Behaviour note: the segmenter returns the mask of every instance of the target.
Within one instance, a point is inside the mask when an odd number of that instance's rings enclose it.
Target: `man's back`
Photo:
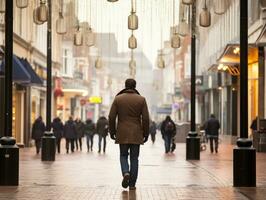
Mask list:
[[[218,120],[214,118],[211,118],[207,121],[206,134],[211,135],[218,135],[219,131],[218,133],[220,126],[220,124]]]
[[[115,119],[117,115],[118,119],[116,137],[116,143],[123,144],[131,143],[134,144],[142,144],[144,135],[145,134],[149,133],[149,116],[145,98],[134,92],[134,90],[129,90],[124,93],[117,96],[114,101],[109,115],[109,120],[110,132],[115,131]]]

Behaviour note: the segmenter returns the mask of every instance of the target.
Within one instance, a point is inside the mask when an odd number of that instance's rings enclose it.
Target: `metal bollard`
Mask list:
[[[234,187],[256,187],[256,152],[255,148],[252,147],[252,140],[248,139],[241,138],[237,140],[237,145],[238,146],[233,149],[233,183]]]
[[[17,145],[16,146],[16,142],[15,138],[11,137],[2,137],[0,140],[0,186],[18,186],[19,184],[19,149]]]
[[[189,132],[188,137],[186,139],[186,160],[200,160],[200,138],[198,136],[197,132]]]
[[[41,160],[44,161],[55,161],[56,145],[56,139],[53,133],[54,132],[45,132],[44,136],[42,138],[42,143],[41,156]]]

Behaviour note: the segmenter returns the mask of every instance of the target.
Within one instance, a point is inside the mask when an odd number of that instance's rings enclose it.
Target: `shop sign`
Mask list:
[[[90,97],[89,97],[88,101],[90,102],[88,103],[95,104],[101,104],[102,102],[102,97],[98,96],[92,96]]]

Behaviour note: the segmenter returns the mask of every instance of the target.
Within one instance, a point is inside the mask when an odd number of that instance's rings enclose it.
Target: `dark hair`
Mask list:
[[[166,120],[170,121],[171,119],[171,118],[168,114],[166,117]]]
[[[131,79],[127,79],[125,82],[125,88],[128,89],[135,89],[136,87],[136,81],[135,80],[130,78]]]
[[[216,115],[212,114],[211,113],[210,118],[215,118],[215,116]]]

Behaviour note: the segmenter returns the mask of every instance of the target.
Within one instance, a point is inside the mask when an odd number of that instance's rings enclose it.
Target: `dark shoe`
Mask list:
[[[69,150],[67,150],[66,152],[68,155],[69,151]]]
[[[99,151],[98,149],[98,153],[101,153],[100,149]]]
[[[129,185],[130,174],[129,173],[125,173],[122,181],[122,186],[123,188],[127,188]]]
[[[218,150],[214,151],[217,153],[218,153]]]
[[[130,185],[129,190],[133,191],[137,189],[136,188],[135,186],[131,186]]]

